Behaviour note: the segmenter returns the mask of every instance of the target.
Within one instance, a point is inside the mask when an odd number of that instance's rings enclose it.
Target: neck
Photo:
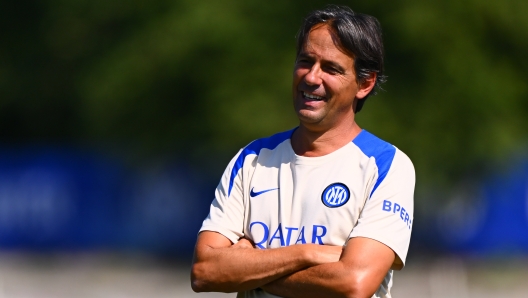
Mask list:
[[[354,120],[349,125],[336,127],[328,130],[320,131],[312,130],[301,123],[298,128],[294,132],[291,139],[292,147],[295,153],[300,156],[313,157],[321,156],[329,154],[341,148],[353,140],[361,131],[361,129]]]

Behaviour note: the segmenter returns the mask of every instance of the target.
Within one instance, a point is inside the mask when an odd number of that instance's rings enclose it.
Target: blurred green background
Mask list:
[[[298,123],[292,109],[290,90],[292,67],[295,56],[295,33],[308,11],[325,6],[327,1],[280,1],[190,0],[68,1],[54,0],[32,1],[3,1],[0,7],[0,141],[10,144],[64,143],[100,149],[134,164],[153,159],[163,160],[183,156],[199,164],[213,164],[213,172],[218,175],[231,156],[253,139],[291,128]],[[526,57],[528,46],[528,2],[521,0],[489,1],[465,0],[422,1],[421,0],[344,2],[355,10],[378,17],[384,29],[387,81],[379,95],[372,97],[357,118],[360,125],[406,152],[414,162],[418,177],[418,195],[432,189],[442,191],[445,187],[495,168],[511,154],[518,154],[526,148],[528,136],[528,61]],[[418,202],[428,196],[417,195]]]

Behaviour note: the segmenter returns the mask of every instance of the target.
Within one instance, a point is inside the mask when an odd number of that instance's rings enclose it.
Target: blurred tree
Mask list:
[[[528,76],[527,60],[523,57],[528,45],[528,21],[522,15],[522,11],[528,11],[528,2],[513,0],[501,2],[468,0],[464,1],[405,1],[404,5],[393,4],[390,13],[383,16],[387,50],[387,65],[389,81],[386,87],[387,92],[374,102],[364,117],[365,124],[396,144],[412,157],[423,182],[443,184],[471,176],[479,176],[491,167],[497,166],[497,162],[526,145],[528,121],[528,90],[525,81]]]
[[[197,160],[204,154],[220,156],[219,167],[223,167],[236,150],[253,139],[293,127],[297,122],[291,106],[290,90],[296,31],[306,13],[325,5],[326,1],[263,2],[259,1],[213,0],[145,1],[59,0],[6,2],[0,7],[0,81],[0,136],[3,142],[63,142],[103,146],[136,160],[161,156],[189,155]],[[353,10],[378,16],[384,29],[388,82],[378,96],[372,97],[358,117],[360,125],[399,147],[411,157],[417,169],[419,187],[441,187],[478,173],[525,145],[528,137],[527,61],[524,56],[528,47],[528,21],[522,14],[528,10],[528,2],[521,0],[489,1],[461,0],[427,1],[403,0],[389,2],[377,0],[354,4]]]

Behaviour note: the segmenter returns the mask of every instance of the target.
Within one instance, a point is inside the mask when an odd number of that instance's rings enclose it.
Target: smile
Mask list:
[[[303,96],[309,99],[318,100],[322,100],[325,98],[323,97],[312,94],[308,94],[310,93],[302,92]]]

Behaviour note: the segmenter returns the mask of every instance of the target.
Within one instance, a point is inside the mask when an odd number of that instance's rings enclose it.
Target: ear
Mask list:
[[[362,99],[366,97],[371,91],[374,87],[376,82],[377,74],[373,72],[371,74],[369,78],[364,79],[358,83],[358,91],[356,95],[356,98],[361,100]]]

